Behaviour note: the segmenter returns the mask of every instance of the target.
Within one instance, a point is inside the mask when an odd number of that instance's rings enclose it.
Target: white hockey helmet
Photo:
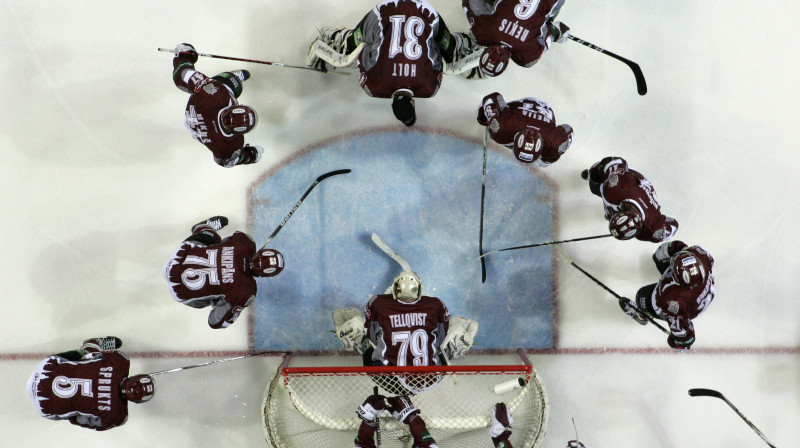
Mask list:
[[[421,298],[422,292],[422,286],[419,278],[413,271],[405,270],[394,279],[392,290],[392,295],[395,300],[407,303],[412,303],[417,301]]]

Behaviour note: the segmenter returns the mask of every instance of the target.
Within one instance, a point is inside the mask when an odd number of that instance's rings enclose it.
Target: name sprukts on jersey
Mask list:
[[[393,328],[401,328],[419,326],[425,326],[426,316],[427,318],[427,313],[405,313],[403,314],[397,314],[389,315],[390,322]]]

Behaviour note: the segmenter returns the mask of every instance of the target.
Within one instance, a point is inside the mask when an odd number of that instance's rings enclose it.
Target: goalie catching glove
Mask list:
[[[442,350],[448,359],[463,359],[467,351],[469,351],[474,343],[474,339],[478,331],[479,325],[476,321],[460,316],[456,316],[451,318],[448,331],[442,343]]]
[[[342,345],[342,350],[349,351],[353,351],[360,354],[364,353],[365,320],[360,311],[355,308],[340,308],[332,312],[336,336]]]

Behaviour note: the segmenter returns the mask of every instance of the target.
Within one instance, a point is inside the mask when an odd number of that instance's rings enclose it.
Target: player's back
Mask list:
[[[484,0],[467,0],[465,7],[472,32],[479,44],[485,46],[502,44],[510,49],[512,59],[518,64],[523,66],[538,59],[541,55],[548,32],[547,20],[554,15],[554,8],[560,7],[564,0],[543,0],[539,1],[525,0],[499,0],[491,6]]]
[[[389,364],[402,366],[409,365],[433,365],[437,363],[436,352],[446,332],[449,313],[442,301],[435,297],[423,296],[415,303],[407,303],[395,300],[391,295],[378,295],[367,305],[365,313],[369,336],[378,340],[376,350]]]
[[[190,80],[189,84],[192,94],[186,106],[185,119],[185,125],[195,139],[205,145],[219,158],[229,158],[233,152],[244,145],[244,135],[227,133],[221,128],[218,118],[219,111],[237,103],[230,91],[220,82],[201,74],[202,78],[195,83]]]
[[[123,423],[127,416],[127,401],[122,398],[120,392],[120,385],[123,379],[128,376],[130,363],[125,355],[115,351],[109,351],[94,354],[92,358],[78,361],[70,361],[59,356],[52,356],[42,361],[28,382],[28,391],[42,416],[53,419],[65,419],[80,414],[98,416],[102,421],[104,426],[116,426]]]
[[[508,109],[500,114],[498,118],[499,128],[493,134],[493,139],[499,143],[507,145],[513,145],[513,139],[516,133],[528,127],[535,129],[541,133],[546,142],[551,141],[550,134],[555,124],[555,118],[553,110],[546,102],[535,98],[523,98],[507,103]]]
[[[678,309],[678,313],[686,315],[689,319],[693,319],[703,312],[713,300],[715,295],[715,282],[712,270],[714,260],[710,253],[701,246],[692,246],[684,250],[690,252],[703,263],[707,271],[706,281],[691,288],[680,287],[672,278],[673,271],[670,266],[664,271],[656,286],[657,304],[671,313],[670,307]]]
[[[655,190],[649,180],[645,178],[642,174],[635,170],[629,168],[624,171],[611,173],[605,181],[601,184],[600,189],[601,195],[607,208],[607,214],[618,209],[618,205],[624,200],[628,199],[636,201],[642,209],[645,215],[645,220],[651,219],[652,217],[660,215],[660,207]]]
[[[398,89],[407,89],[412,91],[415,97],[426,98],[435,94],[441,81],[441,75],[443,67],[440,49],[435,42],[440,23],[439,15],[426,0],[388,0],[378,5],[364,18],[361,28],[365,47],[358,61],[362,76],[360,82],[367,93],[375,97],[388,98]]]
[[[182,244],[165,267],[164,275],[176,300],[183,302],[201,298],[222,295],[228,297],[229,301],[235,296],[248,297],[256,293],[256,281],[246,270],[250,259],[255,252],[255,242],[242,232],[236,232],[231,236],[226,238],[220,243],[208,246],[189,241]]]

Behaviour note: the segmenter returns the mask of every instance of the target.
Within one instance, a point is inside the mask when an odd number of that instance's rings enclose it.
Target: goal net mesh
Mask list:
[[[511,443],[517,448],[533,448],[538,446],[546,430],[548,411],[548,402],[545,390],[537,373],[520,349],[520,365],[435,366],[425,367],[289,367],[288,355],[265,391],[263,406],[263,421],[267,441],[276,448],[320,447],[351,447],[361,423],[355,412],[377,385],[379,394],[386,396],[406,394],[420,411],[430,433],[440,447],[484,448],[493,446],[488,431],[491,425],[490,409],[498,402],[505,402],[514,419]],[[413,441],[406,425],[396,421],[387,410],[380,414],[382,448],[411,447]],[[519,385],[519,378],[524,379],[525,387]],[[495,390],[502,383],[505,390]]]

